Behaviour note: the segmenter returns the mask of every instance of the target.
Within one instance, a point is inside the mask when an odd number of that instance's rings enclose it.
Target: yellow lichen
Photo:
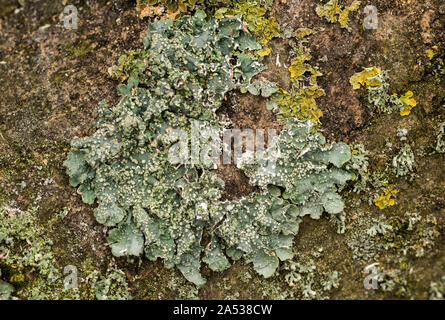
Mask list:
[[[303,120],[310,120],[314,123],[317,123],[319,119],[323,114],[318,108],[316,104],[316,99],[324,95],[324,90],[314,86],[312,87],[307,87],[294,92],[288,92],[282,89],[272,97],[272,101],[280,106],[279,115],[281,117],[287,118],[294,117]]]
[[[416,100],[413,98],[412,98],[414,94],[413,93],[412,91],[408,91],[405,95],[402,95],[399,99],[397,94],[394,94],[393,97],[398,98],[403,105],[401,110],[400,111],[400,115],[403,116],[408,116],[411,112],[411,111],[417,104]]]
[[[215,12],[215,16],[217,19],[221,19],[226,16],[242,15],[243,19],[247,24],[248,29],[256,38],[258,42],[262,47],[262,49],[256,51],[256,54],[261,57],[269,55],[272,50],[267,43],[273,38],[279,36],[280,32],[279,26],[275,17],[265,17],[267,10],[259,5],[253,2],[245,0],[239,0],[234,2],[234,8],[223,8],[219,9]]]
[[[375,67],[364,68],[363,67],[364,71],[354,74],[350,79],[350,83],[353,87],[354,91],[361,88],[361,86],[368,87],[374,87],[382,85],[381,81],[378,76],[379,75],[381,74],[381,70],[378,68],[374,66]]]
[[[12,275],[9,280],[11,283],[18,284],[23,283],[25,280],[25,276],[21,273],[17,273],[13,275]]]
[[[312,30],[307,28],[300,28],[293,34],[299,41],[299,46],[295,50],[295,56],[289,68],[292,89],[288,92],[282,89],[271,98],[272,103],[279,106],[279,116],[285,118],[295,117],[301,120],[311,120],[314,124],[318,123],[319,119],[323,114],[318,108],[315,100],[324,95],[324,90],[319,87],[317,83],[317,78],[323,74],[306,62],[312,58],[308,50],[301,44],[308,35],[312,34]]]
[[[436,45],[431,49],[426,50],[426,51],[425,55],[430,59],[428,60],[432,60],[434,57],[434,56],[438,54],[438,46]]]
[[[398,193],[398,189],[391,187],[386,187],[383,191],[383,193],[379,196],[375,198],[374,199],[374,204],[381,210],[382,210],[390,206],[396,205],[395,204],[395,200],[391,198],[392,196],[393,195]]]
[[[292,62],[289,68],[288,69],[290,73],[290,77],[292,82],[295,84],[303,78],[303,74],[307,71],[312,71],[318,74],[319,73],[314,71],[316,70],[305,63],[311,59],[311,55],[307,52],[305,51],[304,46],[300,45],[297,52],[297,56]]]
[[[349,18],[349,13],[354,11],[358,10],[361,3],[360,1],[354,1],[350,6],[345,8],[344,10],[340,12],[339,18],[339,22],[342,28],[346,29],[349,31],[352,29],[348,26]]]
[[[299,28],[294,32],[294,36],[299,40],[303,40],[304,42],[304,38],[312,34],[314,30],[307,28],[302,27],[304,28]]]
[[[347,6],[342,10],[338,4],[338,0],[331,0],[323,6],[320,5],[316,7],[316,12],[319,17],[324,17],[328,21],[332,23],[339,22],[342,28],[346,29],[349,31],[352,29],[348,26],[349,18],[349,12],[357,11],[361,3],[361,2],[356,0],[352,2],[351,6]]]

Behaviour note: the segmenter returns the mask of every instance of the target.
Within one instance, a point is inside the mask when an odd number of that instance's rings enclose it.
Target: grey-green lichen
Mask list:
[[[389,83],[388,81],[389,77],[387,71],[384,70],[374,78],[381,84],[374,86],[367,86],[368,98],[368,108],[372,111],[381,113],[392,114],[392,113],[403,109],[403,104],[400,99],[393,95],[389,94]]]
[[[0,212],[2,219],[2,223],[0,226],[0,263],[9,267],[15,270],[7,281],[13,284],[17,284],[21,285],[25,283],[25,278],[23,274],[26,269],[30,269],[46,279],[48,285],[52,285],[57,282],[60,276],[58,271],[54,266],[55,257],[51,249],[52,245],[52,241],[44,236],[44,230],[39,226],[36,214],[37,209],[35,208],[25,211],[8,207],[1,207]],[[17,254],[18,247],[20,247],[20,252]]]
[[[48,234],[48,229],[41,226],[38,217],[38,208],[33,208],[25,211],[7,206],[0,208],[0,214],[2,221],[0,228],[0,300],[14,299],[43,300],[57,300],[66,299],[75,300],[96,298],[101,299],[119,299],[130,298],[125,276],[121,271],[114,267],[105,274],[84,265],[79,266],[78,288],[65,288],[63,266],[59,264],[53,251],[53,243]]]
[[[357,178],[354,184],[354,192],[358,193],[365,192],[368,188],[368,183],[370,179],[368,167],[369,167],[369,153],[362,144],[358,144],[351,147],[352,151],[351,152],[351,159],[346,165],[346,169],[355,173]]]
[[[221,127],[216,114],[226,93],[237,88],[249,88],[252,77],[265,68],[248,51],[258,48],[256,40],[245,31],[240,16],[216,20],[199,11],[192,17],[186,16],[174,22],[170,20],[159,21],[149,25],[142,50],[133,51],[122,57],[119,66],[109,69],[113,77],[126,81],[117,88],[123,97],[117,105],[111,108],[103,101],[97,109],[97,130],[91,137],[75,138],[65,164],[72,186],[78,186],[84,202],[91,204],[97,200],[99,205],[95,211],[96,220],[112,229],[107,239],[115,256],[144,255],[152,261],[162,258],[167,268],[177,267],[188,280],[198,285],[206,283],[200,272],[201,260],[213,271],[222,271],[230,267],[232,261],[242,258],[253,263],[254,269],[265,277],[273,276],[280,262],[293,258],[292,244],[302,217],[306,215],[318,219],[324,211],[332,215],[342,213],[344,204],[336,189],[356,176],[342,167],[352,158],[349,146],[341,143],[328,144],[310,121],[289,120],[278,138],[279,153],[266,152],[260,161],[252,163],[238,163],[249,177],[251,184],[260,186],[259,191],[239,200],[220,201],[224,183],[212,170],[213,166],[200,163],[172,164],[168,160],[169,151],[178,141],[178,137],[172,137],[172,128],[178,128],[190,133],[197,120],[202,128]],[[270,84],[263,84],[254,89],[266,96],[271,92]]]
[[[339,286],[341,273],[337,271],[325,272],[326,273],[318,272],[313,259],[306,262],[297,262],[292,260],[286,262],[283,267],[284,277],[286,282],[292,289],[291,297],[306,299],[325,299],[324,294]]]
[[[411,213],[407,212],[403,217],[388,219],[381,217],[376,218],[364,213],[357,213],[356,218],[348,228],[352,230],[348,233],[347,245],[351,250],[354,259],[365,261],[369,261],[377,259],[386,251],[388,257],[391,252],[399,257],[410,255],[421,257],[425,255],[428,250],[434,246],[442,231],[442,227],[433,215],[427,215],[423,216],[417,213]]]
[[[445,276],[443,276],[436,282],[431,282],[430,287],[430,297],[429,295],[430,300],[445,300]]]
[[[377,266],[376,279],[378,285],[378,289],[384,292],[394,292],[398,296],[406,296],[409,292],[409,286],[405,270],[396,268],[385,268],[382,266]]]
[[[408,91],[399,97],[397,93],[390,95],[389,90],[388,75],[387,71],[381,71],[378,68],[374,67],[376,74],[367,80],[372,81],[372,85],[367,86],[368,98],[368,103],[367,105],[370,110],[374,112],[391,114],[398,110],[401,116],[408,116],[413,108],[417,105],[417,101],[413,98],[414,94],[412,91]],[[359,75],[357,74],[352,77]]]
[[[409,144],[404,144],[398,154],[393,158],[392,163],[394,173],[399,177],[401,177],[413,174],[415,167],[415,161],[414,154]]]
[[[261,163],[257,162],[240,165],[250,179],[250,183],[264,188],[270,184],[284,188],[283,198],[300,207],[300,216],[310,215],[313,219],[319,219],[324,211],[331,214],[338,214],[343,211],[344,204],[340,196],[337,192],[337,185],[343,185],[348,181],[356,178],[354,174],[342,168],[351,158],[351,152],[348,145],[340,143],[327,144],[325,138],[315,130],[314,126],[310,120],[300,122],[293,117],[287,121],[287,128],[281,132],[279,146],[280,155],[275,159],[276,155],[272,154],[266,155]]]
[[[89,273],[86,278],[86,282],[90,283],[95,295],[97,300],[131,300],[132,298],[129,292],[127,280],[124,272],[120,270],[114,265],[110,265],[103,276],[99,271],[95,270]]]
[[[439,128],[438,133],[436,138],[436,142],[435,151],[439,153],[445,153],[445,122],[443,122],[439,124]]]
[[[14,289],[14,287],[10,284],[4,281],[0,280],[0,301],[3,300],[10,300],[14,299],[13,295]],[[1,276],[1,271],[0,273],[0,278]]]

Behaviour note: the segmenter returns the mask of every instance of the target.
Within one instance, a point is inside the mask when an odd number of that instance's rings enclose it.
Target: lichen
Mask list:
[[[379,113],[384,113],[391,114],[395,111],[399,111],[401,116],[408,116],[413,108],[418,104],[413,97],[414,95],[412,91],[408,91],[399,97],[397,93],[390,95],[389,90],[388,75],[386,71],[382,71],[376,67],[366,68],[363,72],[354,74],[350,79],[350,82],[354,90],[360,89],[362,86],[367,89],[368,95],[368,107],[371,111],[375,111]]]
[[[316,100],[325,94],[324,90],[317,85],[317,80],[322,74],[319,70],[311,66],[308,62],[312,58],[307,48],[302,45],[306,39],[312,33],[311,29],[301,28],[294,32],[297,42],[291,42],[292,51],[290,53],[292,58],[292,62],[288,69],[292,86],[290,90],[281,89],[268,100],[267,105],[267,109],[276,111],[279,118],[285,122],[287,118],[297,118],[301,120],[311,120],[314,124],[318,124],[319,119],[323,114],[317,105]]]
[[[258,42],[262,47],[255,52],[260,57],[268,56],[272,50],[269,44],[270,40],[280,35],[280,29],[275,17],[266,17],[267,12],[267,8],[261,5],[260,1],[244,0],[237,0],[232,3],[233,7],[227,8],[227,7],[219,9],[215,12],[215,17],[219,19],[229,16],[241,16],[247,25],[247,29],[255,36]]]
[[[276,110],[279,117],[284,121],[288,118],[297,118],[301,120],[311,120],[314,124],[318,124],[319,118],[323,115],[316,103],[316,99],[324,95],[324,91],[320,88],[314,87],[303,88],[303,89],[288,91],[281,89],[269,100],[267,105],[269,110]]]
[[[349,6],[345,6],[342,10],[338,4],[338,0],[330,0],[324,5],[318,5],[316,8],[316,12],[318,16],[322,18],[324,17],[328,22],[332,23],[339,22],[342,28],[346,29],[351,32],[351,27],[348,26],[349,18],[350,13],[358,10],[360,6],[361,2],[356,0],[354,0]]]
[[[59,277],[59,271],[53,267],[55,259],[51,249],[53,242],[43,236],[44,230],[39,226],[36,214],[37,207],[25,212],[21,210],[1,207],[0,210],[2,217],[2,223],[0,227],[1,262],[16,270],[8,280],[13,284],[23,285],[25,281],[23,274],[25,269],[30,269],[38,273],[47,280],[49,284],[55,283]],[[17,247],[22,243],[20,253],[16,254]]]
[[[111,75],[120,80],[124,74],[126,81],[117,87],[123,99],[112,109],[103,101],[97,109],[97,131],[91,137],[75,138],[65,164],[72,186],[78,187],[84,202],[91,204],[97,199],[99,206],[94,210],[97,221],[111,228],[108,238],[113,254],[117,256],[144,254],[150,260],[163,259],[167,268],[177,267],[187,279],[197,285],[206,283],[200,272],[201,261],[207,264],[212,271],[219,272],[228,268],[233,260],[242,258],[252,263],[255,270],[264,277],[273,276],[280,262],[293,258],[292,243],[302,216],[309,215],[318,219],[324,210],[333,216],[343,211],[344,204],[336,189],[355,176],[342,168],[350,159],[350,148],[344,143],[327,144],[312,122],[290,118],[278,138],[280,153],[268,152],[252,165],[241,161],[237,163],[261,190],[239,200],[221,201],[224,182],[212,172],[214,164],[188,162],[172,165],[169,161],[170,148],[177,145],[178,137],[170,135],[175,127],[190,133],[198,122],[198,128],[220,127],[216,114],[226,93],[237,88],[249,88],[252,77],[264,69],[258,61],[243,51],[256,46],[256,40],[248,34],[240,17],[212,19],[199,10],[194,16],[185,16],[178,20],[161,20],[150,24],[143,42],[145,48],[120,59],[120,65],[110,69]],[[265,174],[276,160],[276,172]],[[191,141],[191,149],[196,148],[196,143]],[[259,88],[269,90],[268,86]],[[284,188],[284,194],[278,187]]]
[[[89,273],[86,278],[86,282],[89,283],[94,292],[95,296],[97,300],[131,300],[132,298],[130,294],[126,277],[124,272],[120,270],[114,265],[110,265],[103,276],[99,271],[95,270]]]
[[[0,213],[2,220],[0,227],[0,278],[5,279],[10,283],[0,280],[0,300],[7,299],[50,300],[72,299],[76,300],[93,298],[93,291],[97,291],[102,281],[109,287],[115,288],[121,293],[117,298],[121,299],[129,296],[128,287],[122,278],[122,272],[114,269],[114,273],[119,272],[120,278],[113,274],[109,275],[102,275],[100,271],[84,267],[90,262],[86,260],[83,265],[79,267],[80,272],[84,274],[89,283],[80,283],[83,279],[79,277],[78,288],[65,289],[63,269],[65,267],[60,265],[53,250],[53,242],[48,234],[48,228],[41,225],[38,218],[38,208],[34,208],[24,211],[6,206],[0,208]]]
[[[398,296],[404,296],[408,294],[408,283],[407,279],[406,274],[403,270],[399,269],[391,268],[385,268],[382,266],[377,266],[376,280],[378,284],[378,289],[384,292],[394,292]]]
[[[229,4],[229,0],[137,0],[137,9],[143,12],[144,8],[151,7],[157,4],[160,4],[168,8],[169,11],[174,12],[178,11],[185,12],[189,10],[192,10],[202,5],[209,6],[217,6]]]
[[[372,67],[365,67],[363,68],[364,70],[351,76],[350,81],[350,83],[355,91],[361,88],[362,86],[366,88],[371,87],[377,87],[381,85],[382,83],[379,77],[379,75],[383,72],[378,68],[374,66]]]
[[[414,95],[412,91],[407,91],[405,95],[403,95],[399,98],[397,94],[393,94],[394,98],[399,100],[400,102],[400,115],[403,116],[408,116],[411,112],[411,111],[417,104],[416,100],[413,97]]]
[[[404,144],[399,152],[393,159],[392,164],[394,173],[399,177],[410,175],[412,177],[415,167],[415,161],[414,154],[409,144]]]
[[[431,48],[433,49],[427,49],[425,53],[426,57],[428,57],[429,60],[431,60],[437,55],[439,51],[439,47],[436,45]]]
[[[398,190],[392,187],[388,187],[383,190],[383,191],[380,195],[380,196],[374,198],[374,204],[381,210],[382,210],[388,207],[396,205],[395,204],[395,200],[391,197],[399,192],[398,191]]]
[[[439,153],[445,153],[445,122],[443,122],[439,124],[439,128],[438,133],[436,139],[435,151]]]
[[[445,300],[445,276],[443,276],[436,282],[431,282],[430,287],[430,291],[429,289],[430,294],[429,299],[432,300]]]
[[[442,227],[438,222],[436,218],[431,214],[420,215],[419,213],[406,212],[402,217],[391,218],[370,216],[369,214],[357,213],[353,222],[348,228],[351,232],[347,235],[347,245],[351,249],[353,258],[364,262],[373,261],[380,258],[385,252],[385,258],[389,261],[398,261],[402,258],[411,255],[417,257],[422,257],[435,245],[436,241],[441,234]]]
[[[320,300],[325,298],[324,294],[339,286],[341,273],[334,271],[322,273],[317,271],[314,261],[310,259],[309,261],[305,262],[301,261],[297,262],[293,260],[286,262],[283,267],[285,274],[284,278],[286,282],[292,289],[292,298],[312,299],[311,300],[315,299]]]
[[[352,151],[351,152],[351,160],[347,163],[346,168],[348,170],[355,173],[357,178],[355,184],[354,182],[354,187],[353,191],[359,194],[368,190],[369,170],[368,172],[369,162],[369,156],[368,158],[369,153],[362,144],[359,144],[351,146]]]
[[[14,289],[12,285],[4,281],[0,280],[0,301],[3,300],[10,300],[14,299],[13,294]],[[1,278],[1,274],[0,272],[0,276]]]

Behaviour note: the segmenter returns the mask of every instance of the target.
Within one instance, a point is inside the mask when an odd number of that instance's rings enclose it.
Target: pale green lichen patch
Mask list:
[[[292,289],[289,295],[293,298],[311,299],[309,300],[318,299],[316,300],[325,299],[324,294],[339,286],[341,273],[337,271],[327,272],[324,273],[318,272],[313,260],[310,260],[306,263],[292,260],[285,263],[283,270],[285,274],[284,278],[286,282]]]
[[[26,283],[23,275],[25,268],[29,268],[39,274],[46,279],[50,285],[55,283],[59,277],[59,273],[54,267],[55,258],[51,250],[52,241],[43,237],[44,231],[38,224],[36,215],[37,211],[35,208],[25,212],[19,210],[6,207],[2,207],[0,210],[2,217],[2,223],[0,227],[1,263],[6,265],[15,270],[10,279],[5,279],[14,284],[22,285]],[[17,247],[21,247],[20,253],[17,253]]]
[[[439,153],[445,153],[445,122],[443,122],[439,124],[439,128],[438,133],[436,139],[435,151]]]
[[[408,91],[399,97],[397,93],[390,95],[389,90],[388,75],[386,71],[382,71],[376,67],[364,68],[364,71],[354,74],[350,79],[350,83],[353,87],[354,90],[360,89],[362,86],[367,89],[368,97],[368,108],[373,111],[380,113],[384,113],[391,114],[398,110],[401,116],[406,116],[410,115],[412,109],[417,106],[417,101],[413,98],[414,94],[412,91]]]
[[[107,270],[105,274],[102,275],[99,271],[95,270],[89,273],[84,281],[88,282],[94,292],[96,300],[131,300],[132,298],[129,292],[128,285],[125,273],[114,265],[110,265]]]
[[[395,174],[400,177],[409,175],[412,177],[415,167],[415,161],[414,154],[409,144],[405,144],[401,149],[398,154],[394,157],[392,163],[393,169]]]
[[[356,176],[342,168],[351,158],[349,146],[341,143],[327,144],[312,122],[290,118],[278,138],[280,149],[278,154],[269,151],[258,161],[251,165],[242,161],[237,163],[251,179],[251,184],[260,186],[262,190],[239,200],[220,201],[224,182],[212,172],[213,165],[189,163],[172,165],[168,157],[179,137],[172,138],[171,133],[175,127],[190,133],[198,119],[200,128],[220,127],[216,114],[227,92],[241,87],[267,97],[277,89],[269,82],[251,84],[251,78],[265,68],[257,60],[243,51],[255,48],[255,39],[244,30],[242,20],[238,17],[216,20],[199,11],[192,17],[186,16],[174,22],[170,20],[151,23],[143,40],[145,48],[120,59],[120,65],[109,70],[116,79],[128,79],[117,88],[123,97],[115,107],[110,108],[103,101],[97,110],[97,132],[90,137],[76,138],[72,141],[72,149],[65,164],[73,186],[78,186],[85,203],[92,203],[97,199],[99,205],[95,212],[97,221],[113,228],[107,239],[115,256],[131,255],[137,256],[144,252],[146,257],[152,261],[162,258],[167,268],[177,267],[188,280],[198,285],[206,283],[200,272],[202,260],[214,271],[223,271],[231,265],[231,261],[242,258],[252,263],[255,270],[264,277],[272,277],[281,262],[293,258],[292,244],[302,216],[309,215],[317,220],[325,210],[332,215],[340,214],[345,206],[336,189]],[[274,173],[269,171],[271,162],[276,162]],[[279,187],[285,188],[283,195]]]
[[[7,300],[14,299],[14,297],[12,295],[14,291],[14,287],[8,283],[4,281],[0,280],[0,301],[3,300]],[[1,278],[1,274],[0,272],[0,276]]]
[[[441,276],[443,277],[436,282],[431,282],[430,287],[430,294],[429,298],[432,300],[445,300],[445,276]]]
[[[389,219],[382,217],[373,217],[368,214],[362,213],[358,213],[352,225],[347,227],[353,232],[349,233],[347,243],[353,253],[353,258],[359,260],[366,262],[375,260],[379,258],[385,253],[388,257],[392,254],[398,258],[405,256],[412,255],[418,257],[423,257],[432,247],[436,245],[436,240],[440,237],[443,227],[434,216],[430,214],[424,215],[417,213],[411,213],[407,212],[403,216]]]
[[[89,299],[94,298],[94,292],[97,299],[119,299],[130,298],[128,286],[124,274],[116,268],[104,275],[98,271],[82,265],[75,273],[76,280],[78,284],[77,288],[65,288],[65,280],[67,275],[63,271],[65,266],[60,265],[53,250],[53,242],[49,236],[47,228],[40,225],[37,208],[24,211],[6,206],[0,208],[0,213],[2,217],[2,223],[0,227],[0,300],[15,299],[44,300],[77,299]],[[84,260],[84,264],[89,262]],[[85,278],[81,278],[83,274]]]

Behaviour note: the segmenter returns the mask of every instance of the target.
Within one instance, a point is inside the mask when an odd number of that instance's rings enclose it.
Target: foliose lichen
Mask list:
[[[219,19],[230,16],[241,16],[246,23],[246,27],[256,38],[261,47],[257,49],[256,54],[260,57],[268,56],[272,50],[268,44],[274,38],[279,36],[280,32],[280,28],[275,17],[267,17],[267,1],[237,0],[232,2],[232,7],[226,7],[218,9],[215,14],[215,17]]]
[[[413,108],[417,105],[417,101],[413,98],[414,94],[412,91],[408,91],[399,97],[397,93],[390,95],[389,92],[388,73],[374,66],[375,67],[365,68],[362,72],[354,74],[350,79],[350,83],[355,91],[363,87],[367,89],[368,97],[368,108],[372,111],[382,113],[391,114],[396,111],[399,111],[401,116],[408,116]]]
[[[356,11],[359,9],[361,2],[356,0],[351,3],[351,5],[347,6],[342,9],[338,4],[339,0],[329,0],[326,4],[317,6],[316,8],[316,12],[319,17],[323,17],[331,23],[339,22],[342,28],[346,29],[351,32],[351,28],[348,26],[349,18],[349,13]]]
[[[439,153],[445,153],[445,122],[443,122],[439,124],[439,128],[438,133],[436,139],[435,151]]]
[[[430,300],[445,300],[445,276],[443,276],[436,282],[431,282],[430,287],[430,297],[429,295]]]
[[[79,269],[78,287],[65,288],[63,266],[59,265],[53,250],[53,243],[48,234],[48,228],[43,228],[39,222],[37,207],[25,211],[7,206],[0,208],[0,213],[2,220],[0,227],[0,300],[16,299],[39,300],[56,300],[69,299],[73,300],[101,298],[114,299],[130,298],[124,273],[113,266],[105,275],[91,266],[81,265]],[[89,264],[88,260],[83,264]]]
[[[312,122],[290,118],[278,138],[281,151],[278,155],[266,152],[265,160],[239,164],[250,178],[252,184],[260,186],[261,190],[239,200],[220,201],[224,183],[212,170],[214,166],[191,163],[173,165],[169,161],[169,151],[178,141],[178,137],[172,137],[172,128],[179,128],[189,133],[197,119],[205,127],[219,125],[216,113],[228,91],[250,86],[252,77],[265,68],[245,50],[258,48],[258,43],[246,30],[240,16],[215,20],[199,10],[193,17],[185,16],[175,21],[163,20],[150,24],[143,42],[144,49],[133,52],[120,60],[120,65],[109,70],[113,77],[126,81],[117,87],[123,97],[117,105],[111,108],[103,101],[97,109],[97,130],[91,137],[75,138],[65,164],[72,186],[77,187],[85,203],[99,202],[95,214],[97,221],[111,228],[108,238],[113,254],[117,256],[144,254],[150,260],[163,259],[167,268],[177,267],[188,280],[200,286],[206,281],[200,274],[201,260],[213,271],[223,271],[231,265],[231,260],[243,259],[253,263],[254,269],[266,278],[273,275],[280,262],[293,258],[292,243],[302,216],[309,215],[318,219],[324,210],[333,215],[340,213],[344,205],[336,187],[354,178],[353,174],[342,168],[351,158],[349,146],[341,143],[327,144],[325,138],[317,132]],[[270,163],[276,163],[275,170],[270,173]]]
[[[325,94],[324,90],[317,85],[317,80],[322,74],[319,70],[308,63],[312,58],[308,49],[302,44],[306,41],[306,37],[312,34],[312,30],[305,28],[299,28],[292,34],[296,41],[290,41],[291,49],[290,53],[292,60],[291,64],[288,69],[290,74],[291,86],[290,90],[285,90],[281,88],[271,97],[267,103],[267,109],[276,111],[279,118],[285,122],[287,118],[296,118],[302,120],[311,120],[314,124],[318,124],[319,119],[323,114],[317,105],[316,100]]]
[[[436,241],[440,235],[443,227],[439,224],[437,219],[431,214],[422,215],[415,212],[407,212],[403,216],[394,218],[376,217],[363,213],[357,213],[356,218],[348,228],[352,231],[348,235],[347,244],[353,254],[353,258],[364,262],[379,259],[385,252],[385,257],[391,260],[392,256],[398,259],[411,255],[417,257],[423,257],[436,243]]]
[[[395,200],[391,197],[399,192],[398,191],[395,187],[387,186],[380,195],[375,197],[374,200],[375,205],[379,207],[380,211],[388,207],[396,205],[395,204]]]
[[[408,175],[412,177],[413,173],[415,169],[415,159],[414,154],[409,144],[404,144],[399,152],[393,159],[392,164],[393,168],[393,172],[399,177],[407,176]]]

